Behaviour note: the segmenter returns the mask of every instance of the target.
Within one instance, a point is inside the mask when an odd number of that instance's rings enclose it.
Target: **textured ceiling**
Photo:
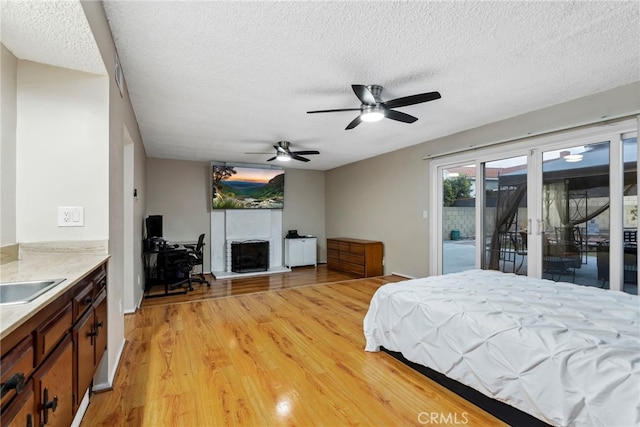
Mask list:
[[[97,46],[79,1],[10,1],[2,0],[0,4],[1,30],[1,41],[17,58],[96,74],[106,75],[106,71]]]
[[[104,8],[113,34],[148,156],[189,160],[264,163],[271,155],[248,155],[244,152],[270,152],[277,140],[290,140],[293,150],[320,150],[310,163],[291,162],[285,166],[324,170],[616,87],[640,80],[640,2],[457,2],[265,1],[258,2],[232,1],[104,1]],[[440,100],[397,109],[420,119],[411,125],[386,119],[376,123],[364,123],[350,131],[343,130],[357,112],[306,114],[308,110],[360,107],[350,84],[383,84],[383,100],[437,90],[443,95]],[[83,39],[84,29],[71,24],[46,30],[44,38]],[[53,9],[78,2],[48,2]],[[33,29],[22,31],[33,39],[41,34]]]

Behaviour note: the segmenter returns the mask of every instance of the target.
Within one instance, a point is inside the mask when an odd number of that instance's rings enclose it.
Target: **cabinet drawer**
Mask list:
[[[73,298],[73,320],[74,322],[83,315],[86,310],[92,306],[93,301],[94,283],[90,281],[85,284]]]
[[[35,426],[35,398],[33,386],[33,380],[29,380],[25,386],[24,390],[3,410],[0,419],[1,420],[0,425],[3,427],[14,427]]]
[[[48,353],[60,340],[71,327],[72,323],[72,304],[70,302],[62,308],[62,309],[52,316],[35,331],[36,339],[36,358],[39,362],[42,357]]]
[[[342,252],[349,252],[349,243],[345,242],[340,242],[338,243],[339,251]]]
[[[334,259],[339,259],[339,252],[335,251],[337,250],[332,250],[330,249],[328,250],[327,251],[327,258]]]
[[[1,383],[4,384],[9,380],[19,383],[19,387],[23,387],[25,382],[28,380],[34,368],[34,352],[32,339],[29,335],[2,357],[0,364],[1,379]],[[14,388],[5,394],[0,401],[3,407],[16,393]],[[27,392],[26,387],[22,392]]]

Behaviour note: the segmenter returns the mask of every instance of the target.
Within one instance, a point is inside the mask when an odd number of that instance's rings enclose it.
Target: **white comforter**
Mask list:
[[[640,426],[640,297],[596,288],[536,279],[493,271],[473,270],[384,285],[375,293],[364,321],[364,331],[367,351],[378,351],[381,346],[393,351],[399,351],[409,360],[440,372],[497,400],[504,402],[551,424],[565,426]]]

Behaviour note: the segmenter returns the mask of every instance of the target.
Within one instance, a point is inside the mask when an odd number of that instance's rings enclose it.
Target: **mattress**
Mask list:
[[[411,280],[382,286],[374,294],[363,324],[367,351],[379,351],[380,347],[399,352],[408,360],[435,370],[492,398],[512,406],[552,425],[565,426],[640,426],[640,297],[619,292],[565,283],[560,283],[495,271],[471,270],[464,272]]]

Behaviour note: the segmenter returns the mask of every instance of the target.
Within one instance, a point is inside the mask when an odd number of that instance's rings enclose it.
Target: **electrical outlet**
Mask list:
[[[84,226],[84,207],[58,207],[58,226],[63,227],[75,227]]]

